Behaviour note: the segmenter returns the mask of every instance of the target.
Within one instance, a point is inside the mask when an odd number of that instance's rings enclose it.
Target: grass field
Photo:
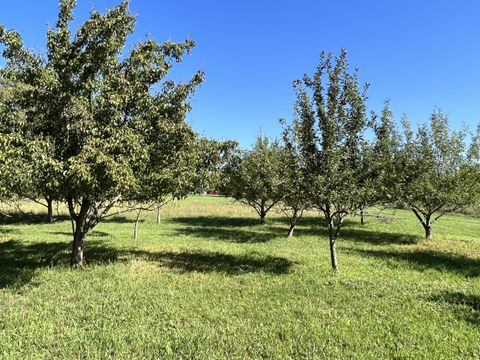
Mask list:
[[[445,216],[434,228],[434,241],[421,241],[422,227],[408,211],[384,211],[381,215],[395,218],[388,224],[371,216],[363,228],[354,217],[346,225],[338,246],[340,274],[334,275],[330,270],[327,238],[321,222],[313,212],[299,224],[294,238],[286,239],[287,223],[279,214],[270,214],[265,225],[259,225],[252,211],[227,199],[195,196],[166,206],[160,226],[155,225],[155,213],[145,214],[138,242],[133,240],[133,216],[117,217],[99,225],[87,239],[86,255],[88,266],[82,270],[70,270],[68,266],[70,222],[66,220],[43,225],[41,215],[3,219],[0,228],[0,358],[11,359],[199,358],[204,359],[232,358],[411,359],[480,359],[480,219],[461,215]]]

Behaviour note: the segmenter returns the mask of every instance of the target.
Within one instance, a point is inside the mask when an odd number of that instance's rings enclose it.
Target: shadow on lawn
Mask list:
[[[136,257],[144,258],[150,261],[158,263],[160,266],[179,270],[183,272],[201,272],[205,273],[212,272],[217,272],[232,275],[255,272],[265,272],[278,275],[287,273],[293,262],[285,258],[259,254],[237,255],[226,254],[214,252],[198,251],[172,252],[153,252],[133,251],[132,254]]]
[[[386,232],[368,229],[360,228],[360,224],[355,226],[349,227],[347,226],[341,230],[340,235],[340,242],[342,238],[354,242],[360,242],[369,244],[374,245],[386,245],[393,244],[408,245],[412,245],[417,243],[422,240],[421,235],[416,235],[397,233]]]
[[[391,250],[372,250],[349,248],[343,250],[351,254],[355,254],[367,257],[373,257],[385,260],[393,260],[405,267],[420,271],[424,271],[429,269],[433,269],[442,272],[449,272],[454,273],[468,277],[476,277],[480,276],[480,260],[470,258],[463,256],[438,252],[430,250],[401,251]]]
[[[467,294],[460,292],[444,292],[432,297],[428,298],[429,301],[437,303],[442,303],[456,306],[455,307],[455,312],[460,316],[458,317],[477,326],[480,326],[480,296],[476,295]]]
[[[183,217],[170,219],[171,222],[183,225],[182,229],[176,230],[178,234],[203,238],[211,238],[236,243],[260,243],[267,242],[278,237],[286,237],[289,225],[289,220],[284,217],[275,217],[267,219],[265,224],[261,224],[256,218],[244,217],[239,218],[219,217]],[[362,242],[377,245],[400,244],[416,244],[422,237],[414,235],[375,231],[360,225],[355,220],[346,219],[340,233],[340,240],[344,239],[355,242]],[[309,216],[301,219],[297,225],[294,236],[319,236],[326,237],[328,233],[324,218],[319,217]]]
[[[135,219],[132,215],[132,218],[130,218],[123,216],[111,216],[113,217],[108,217],[102,220],[102,223],[113,223],[124,224],[129,223],[133,224],[135,223]],[[139,221],[139,223],[141,223],[145,222],[145,219],[140,218]],[[131,212],[131,214],[134,214],[134,212]]]
[[[351,218],[344,220],[339,237],[339,241],[346,240],[354,242],[360,242],[375,245],[384,245],[395,244],[408,245],[415,244],[422,240],[422,236],[418,235],[396,233],[373,230],[368,225],[362,225],[356,220]],[[299,234],[323,236],[328,236],[327,227],[325,219],[322,217],[309,216],[301,219],[298,224],[300,226],[298,230]],[[287,229],[289,224],[289,223],[287,218],[274,218],[273,221],[284,224]],[[303,229],[302,226],[307,226],[307,229]]]
[[[236,218],[214,216],[186,217],[174,218],[168,221],[183,225],[180,229],[176,230],[178,234],[203,238],[213,238],[218,240],[236,243],[264,243],[277,238],[286,238],[289,226],[289,220],[285,217],[275,217],[267,218],[265,223],[262,224],[257,218],[249,217],[234,217]],[[327,230],[323,227],[322,220],[316,217],[305,217],[299,221],[295,230],[295,236],[326,236]]]
[[[46,213],[29,213],[13,212],[9,212],[7,216],[0,216],[0,225],[33,225],[38,224],[47,223],[47,217]],[[58,222],[70,220],[70,217],[66,215],[60,215],[58,216],[54,216],[55,222]]]
[[[269,225],[269,223],[261,224],[258,219],[253,218],[205,217],[172,218],[170,222],[184,225],[180,228],[175,230],[177,234],[202,238],[210,238],[235,243],[264,243],[282,235],[286,236],[287,229],[283,229]]]
[[[187,272],[195,271],[202,272],[218,272],[232,275],[253,272],[265,272],[273,274],[286,274],[293,263],[286,258],[269,256],[257,254],[239,255],[224,254],[215,252],[199,251],[167,252],[151,252],[133,249],[117,249],[98,241],[91,241],[86,244],[85,254],[87,264],[104,264],[118,261],[123,262],[138,258],[156,263],[160,266]],[[55,242],[29,243],[11,240],[4,242],[0,242],[0,289],[7,287],[18,288],[30,282],[34,279],[36,271],[42,268],[57,266],[69,270],[70,242]]]
[[[90,232],[89,231],[88,237],[107,237],[111,235],[111,234],[106,232],[94,230]],[[56,231],[54,232],[48,232],[51,234],[56,235],[60,235],[68,237],[73,237],[72,232],[66,232]]]
[[[268,224],[269,219],[266,224],[261,224],[257,218],[249,217],[236,217],[204,216],[198,217],[177,217],[170,220],[171,222],[178,223],[185,225],[199,227],[216,227],[214,228],[223,227],[249,227],[254,226],[260,228]]]
[[[71,243],[67,242],[46,242],[30,243],[11,240],[4,242],[0,242],[0,289],[8,286],[19,287],[30,282],[38,269],[60,265],[68,267]],[[92,262],[103,262],[115,261],[117,258],[117,251],[113,248],[107,247],[100,244],[92,243],[87,245],[87,254],[92,260]]]

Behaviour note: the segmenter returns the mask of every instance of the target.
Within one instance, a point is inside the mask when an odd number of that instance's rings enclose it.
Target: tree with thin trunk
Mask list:
[[[210,190],[218,190],[222,180],[222,172],[229,160],[238,150],[238,143],[234,141],[220,141],[203,137],[199,137],[195,143],[196,154],[195,159],[195,168],[193,181],[195,186],[194,190],[202,192]]]
[[[306,183],[309,184],[309,196],[312,206],[323,213],[328,231],[328,236],[332,269],[336,272],[339,270],[336,248],[337,241],[345,217],[357,211],[364,200],[367,188],[361,164],[365,130],[368,124],[365,105],[367,84],[362,90],[358,84],[357,72],[350,73],[345,50],[340,55],[334,59],[332,54],[321,53],[320,63],[313,77],[305,75],[302,80],[295,81],[294,86],[296,93],[295,118],[291,127],[292,137],[299,152],[299,160]]]
[[[387,99],[385,103],[380,116],[372,113],[371,125],[374,135],[373,141],[367,142],[362,142],[359,163],[360,169],[359,186],[365,190],[361,194],[363,197],[359,208],[360,222],[364,226],[367,209],[376,205],[387,204],[393,202],[398,191],[398,183],[395,175],[394,160],[398,150],[399,140],[399,136],[395,126],[394,118]]]
[[[466,141],[466,131],[453,131],[448,128],[448,117],[436,108],[431,115],[429,125],[421,124],[415,135],[406,117],[402,119],[404,130],[403,143],[395,163],[397,179],[400,183],[399,200],[409,207],[424,229],[425,239],[430,240],[432,236],[432,227],[439,219],[447,213],[457,211],[474,204],[479,181],[478,174],[474,171],[476,159],[475,150],[478,140],[478,134],[472,140],[468,148]]]
[[[27,198],[44,207],[47,211],[46,222],[53,222],[53,204],[55,200],[55,190],[58,186],[59,174],[54,162],[50,162],[46,153],[49,149],[47,145],[25,136],[20,129],[24,129],[27,118],[22,110],[22,99],[17,96],[18,88],[23,87],[19,82],[4,76],[0,76],[0,141],[1,145],[0,162],[0,168],[3,180],[3,188],[5,193],[8,187],[9,197],[20,198]],[[0,34],[5,32],[0,28]],[[9,71],[6,69],[1,69],[0,71]]]
[[[198,72],[186,83],[165,80],[172,66],[193,48],[194,43],[191,39],[180,43],[166,42],[162,44],[150,39],[138,43],[129,51],[125,51],[125,45],[135,26],[135,17],[129,10],[129,1],[124,1],[104,14],[93,11],[88,19],[72,33],[71,28],[76,0],[59,0],[59,16],[55,26],[47,31],[46,56],[32,52],[25,47],[18,32],[0,27],[0,44],[4,45],[3,56],[7,62],[0,70],[0,81],[13,89],[16,106],[12,110],[20,113],[25,120],[11,130],[38,156],[58,170],[58,183],[55,187],[55,194],[67,204],[72,223],[73,236],[71,262],[71,267],[81,267],[85,261],[84,251],[86,235],[101,221],[112,214],[111,210],[117,205],[140,198],[140,194],[154,186],[158,189],[153,200],[158,199],[159,193],[172,194],[172,187],[190,176],[184,174],[192,169],[189,164],[195,133],[185,121],[186,114],[190,109],[189,100],[195,89],[203,80],[203,74]],[[40,167],[38,176],[43,175]]]
[[[43,152],[33,151],[29,161],[35,167],[32,174],[31,185],[29,189],[29,194],[25,194],[29,199],[42,206],[47,210],[46,222],[51,223],[55,220],[54,215],[54,203],[62,199],[59,190],[61,186],[60,182],[62,178],[61,169],[56,161],[52,161],[51,155],[45,152],[49,149],[45,149]]]
[[[236,143],[231,141],[217,141],[200,136],[196,136],[193,140],[193,146],[179,155],[174,161],[169,160],[176,165],[174,169],[171,164],[165,163],[161,157],[164,152],[154,152],[159,158],[153,157],[149,167],[158,170],[153,172],[144,172],[141,191],[136,193],[134,197],[135,201],[124,204],[126,211],[134,208],[137,212],[134,228],[134,239],[138,241],[138,234],[139,220],[141,212],[156,210],[156,225],[160,224],[162,208],[171,201],[183,199],[197,188],[217,188],[219,179],[220,168],[225,162],[231,151],[237,147]],[[162,169],[170,168],[173,173],[166,177]]]
[[[282,164],[283,190],[284,195],[281,203],[279,206],[281,212],[286,216],[289,221],[289,228],[287,234],[288,239],[292,237],[297,223],[302,219],[304,212],[311,208],[312,204],[310,200],[309,188],[309,184],[305,175],[299,143],[295,137],[296,133],[292,128],[287,125],[284,119],[279,120],[284,127],[283,136],[283,140],[284,152]]]
[[[259,216],[261,223],[264,223],[267,215],[270,210],[281,201],[284,195],[283,186],[282,166],[284,152],[277,141],[272,141],[263,136],[258,136],[254,145],[250,151],[238,151],[237,154],[229,157],[228,164],[224,167],[220,189],[223,194],[232,198],[253,208]]]

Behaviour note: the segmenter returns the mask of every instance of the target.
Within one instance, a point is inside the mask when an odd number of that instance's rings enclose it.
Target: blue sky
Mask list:
[[[168,39],[179,41],[189,36],[198,43],[190,57],[177,67],[173,77],[186,80],[199,68],[206,72],[206,81],[199,89],[193,101],[193,110],[187,118],[197,131],[207,136],[222,139],[235,139],[245,146],[249,146],[260,130],[272,136],[280,134],[279,117],[291,119],[293,110],[292,81],[314,70],[321,50],[337,52],[342,48],[348,49],[350,65],[360,68],[360,80],[372,83],[369,92],[369,109],[379,112],[385,99],[389,98],[397,119],[406,112],[413,123],[426,122],[433,107],[438,105],[450,118],[452,127],[459,128],[464,122],[474,128],[480,120],[480,0],[437,1],[387,0],[369,1],[328,1],[300,0],[292,1],[256,0],[229,1],[213,0],[132,0],[130,9],[138,15],[137,29],[131,41],[141,41],[148,35],[161,42]],[[17,0],[1,3],[0,24],[19,30],[29,47],[41,50],[44,46],[47,26],[56,22],[57,0]],[[117,0],[78,0],[77,22],[84,20],[92,8],[102,11],[117,4]]]

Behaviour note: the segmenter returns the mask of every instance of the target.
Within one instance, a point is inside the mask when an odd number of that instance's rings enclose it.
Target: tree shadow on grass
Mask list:
[[[354,242],[358,242],[376,245],[388,245],[393,244],[410,245],[415,244],[422,240],[421,236],[417,235],[387,232],[373,230],[366,225],[360,225],[359,222],[351,218],[343,220],[339,236],[339,241],[345,240]],[[328,237],[328,230],[326,222],[323,217],[309,216],[303,218],[299,221],[295,230],[295,234],[299,235],[318,236]],[[290,222],[287,218],[276,218],[272,221],[279,223],[284,224],[287,230]]]
[[[468,295],[464,293],[460,292],[444,292],[437,295],[431,297],[427,299],[432,302],[453,305],[455,306],[455,311],[459,318],[471,323],[477,326],[480,326],[480,296],[470,294]]]
[[[298,225],[305,226],[318,226],[323,227],[326,223],[323,217],[319,216],[304,216],[298,221]],[[282,224],[288,228],[290,224],[289,219],[285,216],[281,216],[277,217],[271,217],[269,220],[270,222],[275,223]]]
[[[102,220],[102,223],[112,223],[125,224],[129,223],[133,224],[135,223],[135,219],[134,217],[130,218],[123,216],[111,216],[113,217],[109,217]],[[145,219],[141,219],[140,217],[139,222],[140,223],[146,222],[145,221]],[[134,214],[134,212],[130,212],[133,214]]]
[[[405,267],[419,271],[424,271],[429,269],[433,269],[442,272],[449,272],[458,274],[467,277],[476,277],[480,276],[480,260],[453,254],[449,254],[428,250],[403,251],[389,250],[372,250],[348,248],[343,250],[348,253],[368,257],[373,257],[385,260],[392,260]]]
[[[200,217],[186,217],[174,218],[168,221],[182,225],[184,226],[176,231],[178,234],[203,238],[212,238],[218,240],[235,243],[263,243],[278,238],[287,238],[288,230],[290,225],[288,217],[268,217],[263,225],[257,218],[247,217],[234,217],[202,216]],[[322,221],[317,217],[310,216],[301,219],[295,229],[295,236],[327,236],[327,230]]]
[[[69,242],[39,242],[34,243],[12,240],[4,242],[0,242],[0,289],[10,286],[17,288],[29,283],[33,278],[38,269],[56,266],[68,267],[71,245]],[[86,253],[92,263],[104,263],[118,260],[118,256],[117,251],[113,248],[93,242],[87,245]]]
[[[0,235],[4,234],[8,234],[13,232],[13,230],[12,229],[8,229],[2,228],[0,226]]]
[[[237,218],[221,217],[187,217],[183,218],[174,218],[169,221],[180,224],[184,226],[176,231],[178,234],[203,238],[207,238],[236,243],[258,243],[267,242],[275,238],[282,237],[286,237],[289,225],[289,220],[285,217],[273,217],[267,220],[265,224],[260,224],[257,219],[246,217]],[[420,236],[377,231],[370,230],[368,227],[361,227],[355,220],[346,219],[340,233],[340,241],[343,239],[355,242],[361,242],[376,245],[402,244],[406,245],[415,244],[422,238]],[[295,230],[294,236],[320,236],[324,237],[328,236],[327,229],[324,218],[312,216],[307,216],[300,220]]]
[[[0,225],[28,225],[43,224],[47,224],[47,217],[46,213],[29,213],[13,212],[9,212],[7,216],[0,216]],[[59,216],[54,216],[55,222],[60,222],[70,220],[70,217],[66,215],[57,215]]]
[[[375,245],[386,245],[393,244],[410,245],[415,244],[422,240],[422,236],[417,235],[387,232],[369,229],[368,225],[360,225],[358,221],[350,218],[344,220],[341,230],[340,229],[339,241],[346,240],[354,242],[360,242]],[[303,234],[312,235],[328,236],[327,225],[325,219],[322,217],[309,216],[301,219],[298,224],[300,227],[295,230]],[[289,225],[288,219],[284,218],[276,218],[274,221],[285,224],[285,227]],[[308,226],[308,229],[303,229],[302,226]]]
[[[151,252],[133,249],[117,249],[97,240],[86,243],[85,253],[87,265],[100,265],[115,262],[124,262],[138,257],[157,263],[161,266],[185,272],[197,271],[202,272],[218,272],[233,275],[251,272],[267,272],[273,274],[280,274],[287,273],[292,262],[285,258],[255,254],[239,255],[224,254],[215,252],[198,251],[170,252]],[[12,240],[0,243],[0,289],[8,287],[19,288],[31,282],[34,278],[37,271],[43,268],[56,267],[69,271],[69,264],[71,244],[67,242],[39,242],[33,243]]]
[[[158,263],[160,266],[178,270],[182,272],[200,272],[204,273],[213,272],[223,273],[229,275],[237,275],[254,272],[264,272],[278,275],[287,273],[293,262],[285,258],[259,254],[237,255],[226,254],[214,252],[200,251],[170,252],[154,252],[134,251],[133,255]]]
[[[267,224],[261,224],[259,219],[250,217],[232,217],[210,216],[200,216],[198,217],[178,217],[170,219],[169,221],[174,223],[178,223],[184,225],[199,227],[228,227],[226,228],[235,227],[249,227],[254,226],[260,228],[265,226]]]
[[[190,236],[205,239],[212,239],[234,243],[244,243],[242,244],[251,243],[251,244],[258,243],[266,243],[278,237],[278,235],[271,231],[264,232],[260,232],[237,229],[233,229],[209,227],[183,227],[185,228],[175,229],[176,234],[186,236]]]
[[[407,245],[413,245],[417,243],[422,240],[421,236],[417,235],[397,233],[386,232],[380,231],[375,231],[368,229],[362,229],[357,226],[351,227],[346,227],[342,229],[340,233],[340,237],[353,242],[360,242],[369,244],[374,245],[388,245],[392,244]]]
[[[286,231],[277,227],[268,226],[269,223],[261,224],[258,219],[251,218],[207,217],[188,217],[184,218],[175,218],[168,221],[183,225],[180,229],[174,229],[177,234],[207,239],[213,239],[235,243],[264,243],[274,239],[282,234],[286,235]]]
[[[95,230],[88,233],[88,237],[107,237],[111,235],[110,233]],[[68,237],[73,237],[72,232],[66,232],[56,231],[54,232],[48,232],[51,234],[56,235],[60,235]]]

